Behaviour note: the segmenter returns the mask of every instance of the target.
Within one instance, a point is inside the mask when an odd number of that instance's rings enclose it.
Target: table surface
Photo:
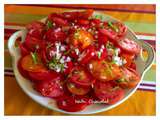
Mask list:
[[[53,111],[43,107],[34,101],[24,93],[17,83],[15,78],[11,64],[11,58],[8,51],[7,44],[8,39],[14,32],[23,28],[24,26],[32,21],[41,19],[53,12],[62,12],[66,10],[81,9],[85,9],[89,8],[97,10],[114,17],[122,21],[134,31],[139,39],[147,42],[152,45],[155,50],[155,43],[156,23],[155,5],[114,5],[110,5],[5,5],[5,33],[4,40],[5,49],[4,53],[5,57],[5,102],[5,108],[4,115],[69,115],[59,112]],[[127,100],[123,103],[116,107],[108,111],[103,112],[95,114],[90,115],[102,115],[106,116],[111,115],[155,115],[156,104],[155,95],[155,87],[156,87],[155,83],[156,77],[155,79],[156,73],[156,63],[155,60],[152,66],[146,73],[141,84],[136,92]]]

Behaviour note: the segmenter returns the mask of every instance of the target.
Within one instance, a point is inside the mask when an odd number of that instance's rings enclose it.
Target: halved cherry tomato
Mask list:
[[[65,33],[66,32],[63,32],[61,28],[56,28],[58,29],[50,29],[46,32],[45,37],[46,40],[54,43],[55,42],[57,41],[64,42],[67,37]]]
[[[68,81],[72,82],[78,85],[85,86],[90,86],[94,81],[94,80],[88,71],[83,68],[84,67],[77,66],[73,68],[71,72],[68,76]]]
[[[74,97],[72,96],[67,96],[69,97],[65,97],[64,99],[57,100],[57,104],[58,108],[59,108],[68,112],[77,112],[83,110],[88,104],[88,102],[83,98],[79,98],[78,96],[78,99],[75,95]]]
[[[90,87],[84,87],[83,85],[83,87],[70,82],[68,82],[67,85],[68,90],[72,93],[76,95],[83,95],[87,94],[90,90]]]
[[[52,80],[39,81],[39,82],[34,84],[35,89],[39,92],[40,92],[40,94],[46,97],[50,97],[57,98],[64,95],[63,85],[64,83],[61,77],[58,75],[59,76],[55,76]]]
[[[117,80],[118,85],[119,85],[123,88],[132,88],[136,86],[139,82],[140,80],[140,76],[139,75],[134,69],[128,68],[123,67],[122,70],[123,75],[121,79]]]
[[[79,29],[81,30],[77,30],[72,34],[70,35],[69,40],[70,38],[70,43],[75,47],[80,47],[78,48],[84,49],[93,43],[93,36],[88,32],[84,30],[83,30]]]
[[[28,49],[26,48],[24,43],[22,43],[19,45],[20,51],[22,56],[28,55],[30,53]]]
[[[124,96],[124,90],[117,86],[115,86],[109,82],[101,82],[97,81],[95,84],[94,89],[95,95],[101,100],[107,104],[113,104],[117,102],[123,98]]]
[[[24,70],[32,72],[41,72],[46,71],[46,68],[42,63],[39,57],[37,55],[37,63],[35,64],[33,60],[31,55],[29,55],[31,54],[27,55],[22,58],[21,65]]]
[[[27,35],[25,40],[24,43],[27,49],[29,49],[31,51],[40,50],[44,48],[45,44],[43,40],[39,39],[36,38],[29,35]]]
[[[35,21],[31,23],[26,26],[26,27],[28,30],[28,34],[32,36],[33,37],[40,39],[42,39],[43,36],[45,31],[45,24],[41,22],[37,21]]]
[[[134,41],[130,39],[126,38],[122,39],[118,41],[117,42],[118,46],[124,51],[130,54],[139,54],[140,53],[140,49],[141,49],[139,45]]]
[[[81,56],[80,54],[78,59],[80,63],[84,65],[88,63],[93,57],[94,59],[94,57],[96,53],[95,54],[96,51],[94,46],[89,46],[82,52]]]
[[[112,80],[116,80],[120,78],[121,78],[122,75],[120,67],[115,64],[107,62],[103,60],[104,61],[94,61],[96,60],[92,61],[88,64],[89,68],[90,71],[93,76],[94,77],[99,80],[104,82]]]

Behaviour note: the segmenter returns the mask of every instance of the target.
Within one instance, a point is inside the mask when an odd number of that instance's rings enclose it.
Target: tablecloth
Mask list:
[[[82,9],[93,9],[102,12],[118,19],[122,21],[134,31],[139,39],[147,42],[152,45],[156,53],[155,43],[156,39],[156,20],[155,5],[125,5],[122,4],[116,5],[111,4],[107,5],[61,5],[63,4],[57,5],[35,5],[27,4],[23,5],[23,4],[19,5],[7,4],[5,7],[5,28],[4,33],[5,31],[4,41],[5,51],[4,49],[5,69],[4,68],[5,75],[4,79],[5,87],[5,97],[4,114],[7,115],[69,115],[59,112],[53,111],[41,106],[26,95],[19,86],[16,81],[11,64],[11,59],[10,55],[8,51],[7,44],[8,39],[14,32],[23,28],[24,26],[32,21],[41,19],[53,12],[61,12],[65,10]],[[146,73],[141,84],[136,92],[127,100],[123,103],[116,107],[108,111],[103,112],[95,114],[90,115],[102,115],[106,116],[111,115],[155,115],[156,107],[156,102],[155,98],[156,90],[155,92],[156,84],[156,62],[155,60],[152,66]]]

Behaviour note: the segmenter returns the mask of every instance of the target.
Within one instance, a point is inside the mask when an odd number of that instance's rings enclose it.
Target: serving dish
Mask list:
[[[135,88],[129,89],[124,92],[126,92],[125,97],[116,103],[112,105],[96,104],[91,105],[79,112],[67,112],[62,110],[58,108],[57,107],[54,100],[53,99],[44,97],[40,95],[33,89],[32,84],[32,83],[23,77],[19,72],[17,67],[17,63],[20,57],[20,53],[19,48],[16,48],[15,45],[15,41],[19,38],[21,38],[22,43],[25,39],[27,31],[26,29],[17,32],[12,35],[9,39],[8,45],[9,51],[12,57],[12,64],[15,76],[18,83],[25,93],[29,96],[34,100],[44,106],[50,109],[65,113],[72,114],[91,114],[100,112],[108,110],[113,108],[120,104],[126,100],[135,92],[139,85],[142,80],[145,73],[150,67],[154,59],[154,51],[152,47],[147,43],[141,40],[138,40],[135,34],[132,30],[128,28],[127,32],[126,37],[133,40],[138,43],[141,47],[142,48],[141,51],[140,55],[138,55],[135,62],[137,67],[137,70],[141,77],[141,80]],[[114,22],[119,21],[114,18],[105,14],[98,12],[94,12],[94,16],[98,15],[102,15],[104,20],[106,21],[109,20]],[[148,56],[147,60],[144,61],[143,57],[142,50],[144,50],[147,52]],[[46,18],[45,18],[40,21],[44,22]]]

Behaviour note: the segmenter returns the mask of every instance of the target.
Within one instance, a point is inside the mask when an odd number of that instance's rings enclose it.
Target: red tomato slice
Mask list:
[[[71,82],[67,83],[67,87],[70,92],[76,95],[83,95],[87,94],[90,90],[90,87],[85,87],[79,86],[73,83],[69,83]]]
[[[27,71],[34,72],[42,72],[46,71],[46,68],[42,63],[39,57],[37,57],[37,64],[35,64],[33,60],[31,55],[29,54],[30,55],[26,55],[26,56],[22,58],[21,63],[22,68]]]
[[[115,64],[109,63],[103,60],[104,61],[91,61],[88,65],[90,71],[93,77],[94,77],[98,80],[103,81],[101,82],[105,82],[107,81],[120,79],[122,75],[120,67]]]
[[[96,51],[94,46],[88,46],[82,53],[79,57],[78,60],[81,64],[85,65],[86,64],[93,58],[94,58],[95,54]]]
[[[113,42],[114,42],[125,36],[125,35],[127,31],[127,27],[121,23],[119,22],[117,22],[113,23],[112,21],[112,26],[114,27],[111,27],[107,24],[110,22],[106,23],[103,24],[105,24],[104,27],[106,28],[100,29],[99,28],[99,32],[104,35],[105,35]],[[113,29],[114,28],[116,29]]]
[[[94,81],[92,77],[89,72],[82,67],[78,66],[77,66],[73,68],[72,71],[68,76],[68,81],[72,82],[78,85],[85,86],[90,86]]]
[[[43,36],[45,31],[45,24],[41,22],[37,21],[35,21],[31,23],[26,26],[26,27],[28,30],[28,34],[32,36],[33,37],[40,39],[42,39]]]
[[[72,21],[78,19],[87,19],[93,14],[93,10],[85,10],[87,11],[77,12],[65,12],[62,14],[65,19]]]
[[[39,82],[34,84],[36,90],[42,95],[46,97],[50,97],[57,98],[64,95],[63,84],[65,84],[61,81],[63,81],[60,75],[56,76],[51,80],[49,80],[39,81]]]
[[[26,48],[24,43],[22,43],[19,45],[20,51],[22,56],[25,56],[29,54],[30,53],[28,49]]]
[[[124,90],[117,86],[115,86],[109,82],[101,82],[97,81],[94,86],[94,91],[96,96],[101,100],[107,103],[108,104],[113,104],[117,102],[123,98],[124,96]]]
[[[122,39],[118,41],[117,42],[118,46],[124,51],[130,54],[139,54],[141,49],[139,45],[134,41],[130,39],[126,38],[125,38],[123,39]]]
[[[58,108],[59,108],[65,111],[70,112],[77,112],[82,110],[85,109],[88,104],[83,98],[79,98],[77,99],[76,97],[72,97],[70,96],[69,98],[69,96],[65,98],[60,100],[57,100],[57,104]]]
[[[126,67],[122,68],[123,77],[121,79],[117,80],[118,85],[119,85],[123,88],[133,88],[138,84],[140,80],[140,76],[139,75],[135,70],[130,68],[124,68]]]
[[[58,28],[54,29],[50,29],[46,32],[45,37],[46,40],[54,43],[55,42],[57,41],[64,42],[67,36],[66,36],[65,32],[63,32],[61,28]]]
[[[40,50],[44,48],[45,44],[43,40],[39,39],[36,38],[29,35],[27,35],[25,40],[24,43],[27,49],[32,50],[30,51]]]
[[[43,81],[47,80],[51,80],[58,76],[59,74],[53,71],[47,70],[46,71],[40,72],[28,72],[31,79],[35,81],[40,81],[45,80]]]

